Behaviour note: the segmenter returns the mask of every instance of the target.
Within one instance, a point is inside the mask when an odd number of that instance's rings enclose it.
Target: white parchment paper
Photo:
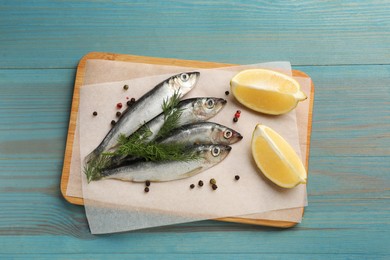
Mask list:
[[[82,175],[84,196],[88,218],[92,233],[102,233],[123,231],[160,225],[165,225],[211,218],[216,218],[249,214],[289,208],[301,207],[306,205],[306,190],[304,184],[289,190],[278,188],[267,181],[258,172],[252,160],[250,152],[250,142],[251,134],[256,123],[260,122],[272,127],[288,140],[295,150],[300,153],[295,111],[283,116],[273,117],[263,116],[248,110],[236,103],[230,94],[228,103],[224,110],[211,120],[232,127],[243,134],[244,138],[241,142],[234,145],[231,154],[220,164],[192,178],[166,183],[153,183],[148,194],[143,193],[143,185],[113,180],[98,181],[87,184]],[[124,81],[82,86],[81,92],[79,120],[80,132],[80,154],[82,158],[98,145],[110,127],[109,123],[116,113],[115,103],[120,102],[126,103],[126,97],[139,97],[149,89],[172,74]],[[206,96],[225,97],[224,92],[229,89],[229,81],[236,72],[231,72],[220,70],[197,70],[201,72],[201,77],[197,87],[185,97]],[[189,185],[196,182],[201,178],[206,184],[211,177],[217,179],[219,189],[214,191],[206,185],[202,188],[189,189]],[[237,108],[243,111],[238,123],[233,124],[232,119]],[[129,91],[124,92],[121,87],[127,83],[130,87]],[[233,179],[236,173],[241,176],[239,183]],[[99,117],[91,117],[94,110],[98,111]],[[144,217],[149,212],[150,217]],[[167,216],[159,218],[155,216]]]

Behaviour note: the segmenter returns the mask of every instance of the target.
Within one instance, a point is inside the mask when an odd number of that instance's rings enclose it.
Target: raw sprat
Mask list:
[[[136,103],[123,112],[113,128],[117,131],[110,131],[100,145],[87,157],[84,171],[87,176],[88,181],[103,179],[115,179],[138,182],[143,181],[167,181],[190,177],[222,161],[229,154],[231,147],[227,145],[241,140],[242,136],[234,130],[218,124],[205,122],[204,121],[218,113],[227,101],[219,98],[198,98],[180,101],[183,92],[180,87],[177,91],[162,100],[161,109],[162,113],[153,118],[153,114],[148,114],[150,121],[139,125],[138,129],[128,130],[135,128],[129,122],[124,124],[122,120],[135,120],[136,124],[139,120],[139,115],[128,116],[135,111],[140,112],[139,107],[147,107],[145,103],[149,96],[158,95],[152,91],[140,98]],[[190,74],[184,73],[179,76],[181,81],[190,80]],[[169,84],[176,77],[172,77],[159,85]],[[189,131],[191,139],[186,138],[185,131]],[[112,139],[113,135],[118,135],[115,143]],[[189,125],[175,130],[180,126],[186,123]],[[160,100],[155,96],[153,100]],[[194,124],[192,122],[203,122]],[[118,124],[122,126],[117,128]]]

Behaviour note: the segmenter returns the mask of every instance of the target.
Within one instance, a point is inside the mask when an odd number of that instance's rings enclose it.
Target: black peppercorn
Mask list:
[[[116,114],[117,117],[119,117],[123,114],[119,111],[117,111]]]
[[[225,95],[229,95],[229,91],[225,91]]]
[[[125,90],[128,90],[129,86],[127,84],[123,86],[124,91]]]
[[[146,186],[149,187],[151,183],[150,182],[148,179],[145,183]]]
[[[112,119],[111,124],[113,127],[116,123],[116,121],[114,120],[113,121]]]
[[[239,175],[235,175],[235,180],[239,180],[240,178],[240,176]]]
[[[98,114],[95,110],[93,113],[93,116],[97,116]]]
[[[146,186],[144,190],[146,193],[149,192],[149,188],[147,187]]]
[[[213,184],[212,187],[213,190],[215,190],[219,187],[215,184]]]
[[[233,120],[233,122],[238,122],[238,118],[236,117],[234,117]]]
[[[133,103],[136,101],[135,98],[131,98],[130,101]]]
[[[204,184],[202,180],[201,179],[198,183],[198,184],[201,188]]]
[[[190,187],[192,189],[196,186],[193,184],[191,184]]]

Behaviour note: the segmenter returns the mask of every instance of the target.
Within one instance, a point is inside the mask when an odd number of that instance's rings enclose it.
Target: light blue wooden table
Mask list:
[[[297,258],[302,259],[390,259],[390,1],[118,1],[13,1],[1,0],[0,6],[0,258],[79,259],[107,258],[172,259],[194,258],[205,259]],[[294,68],[309,73],[316,86],[308,192],[309,204],[302,223],[293,228],[285,230],[246,225],[208,221],[157,228],[127,233],[95,236],[90,234],[82,207],[69,204],[62,198],[59,188],[76,65],[81,57],[90,51],[95,51],[243,64],[280,60],[290,60]]]

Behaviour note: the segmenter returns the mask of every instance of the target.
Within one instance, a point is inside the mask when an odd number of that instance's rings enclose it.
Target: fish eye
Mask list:
[[[211,151],[213,156],[215,157],[219,155],[221,150],[220,149],[219,147],[215,147],[211,149],[213,150]]]
[[[213,99],[208,99],[206,102],[207,107],[210,109],[214,107],[215,103]]]
[[[183,73],[180,75],[180,79],[183,81],[187,81],[189,79],[189,75],[187,73]]]
[[[224,138],[228,139],[232,137],[233,134],[231,130],[225,130],[223,134]]]

